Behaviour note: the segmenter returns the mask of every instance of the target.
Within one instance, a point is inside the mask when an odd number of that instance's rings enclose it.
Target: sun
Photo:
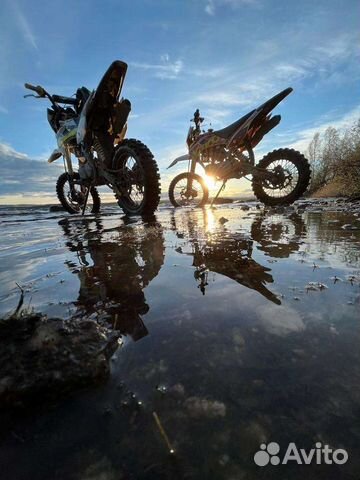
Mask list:
[[[207,187],[208,187],[209,191],[216,191],[218,188],[215,178],[204,173],[202,176]]]

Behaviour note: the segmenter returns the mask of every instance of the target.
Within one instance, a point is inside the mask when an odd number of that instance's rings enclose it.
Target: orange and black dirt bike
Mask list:
[[[120,97],[127,70],[127,63],[117,60],[112,63],[105,73],[96,90],[90,91],[84,87],[78,88],[75,97],[66,97],[49,93],[40,85],[36,86],[26,83],[25,88],[34,91],[37,95],[25,95],[37,98],[47,98],[52,105],[47,110],[48,121],[55,134],[58,146],[47,161],[51,163],[62,157],[64,161],[65,172],[60,175],[57,181],[56,190],[58,198],[65,210],[72,214],[88,212],[97,213],[100,209],[100,197],[96,186],[107,185],[113,192],[120,206],[127,215],[151,215],[157,208],[160,197],[160,178],[157,164],[150,150],[139,140],[126,138],[127,122],[131,107],[130,101]],[[72,161],[75,156],[79,166],[74,168]]]
[[[214,131],[210,129],[206,132],[201,130],[201,125],[204,120],[197,108],[191,121],[195,123],[195,127],[191,126],[187,135],[188,154],[178,157],[170,164],[169,168],[182,161],[188,161],[188,171],[177,175],[169,185],[169,197],[172,204],[176,207],[189,205],[196,206],[202,206],[207,203],[209,195],[207,186],[203,178],[194,171],[198,163],[202,166],[207,175],[222,183],[213,202],[224,188],[229,179],[238,179],[252,175],[252,185],[255,196],[263,203],[271,206],[283,204],[290,204],[304,194],[309,185],[311,173],[308,160],[299,152],[292,149],[284,148],[275,150],[267,154],[256,164],[253,149],[271,129],[278,125],[281,119],[280,115],[271,116],[271,111],[288,95],[292,92],[292,88],[287,88],[224,129]]]

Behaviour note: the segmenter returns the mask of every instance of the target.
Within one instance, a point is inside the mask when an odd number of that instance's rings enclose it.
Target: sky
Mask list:
[[[82,85],[94,89],[111,62],[117,58],[129,64],[123,95],[133,103],[128,126],[128,137],[142,140],[152,151],[159,164],[164,192],[173,176],[186,168],[184,164],[172,170],[165,169],[176,156],[186,153],[185,139],[193,112],[198,108],[206,119],[206,127],[221,128],[231,123],[284,88],[291,86],[295,91],[273,111],[282,115],[282,123],[265,137],[254,153],[260,159],[267,151],[281,147],[292,147],[304,152],[314,133],[332,125],[340,128],[360,117],[359,81],[360,77],[360,4],[354,0],[154,0],[77,0],[56,2],[51,0],[2,0],[0,7],[0,203],[56,203],[55,188],[56,177],[62,172],[61,164],[47,164],[46,159],[57,144],[46,118],[47,100],[23,99],[25,82],[42,85],[51,93],[71,96]],[[238,181],[230,185],[230,191],[249,192],[249,184]]]

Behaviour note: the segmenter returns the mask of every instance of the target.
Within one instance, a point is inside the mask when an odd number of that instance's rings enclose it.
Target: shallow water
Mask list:
[[[110,324],[124,335],[124,344],[113,356],[111,379],[100,388],[77,393],[52,405],[43,405],[36,411],[1,415],[0,458],[7,479],[237,479],[279,478],[358,479],[360,468],[360,351],[360,229],[341,228],[348,224],[360,227],[358,218],[335,209],[270,213],[251,205],[249,210],[233,205],[210,210],[162,209],[152,221],[128,220],[110,207],[102,216],[73,217],[39,211],[0,216],[1,230],[0,273],[0,314],[5,314],[15,309],[20,294],[15,282],[26,288],[25,304],[51,316],[85,315]],[[348,451],[349,459],[345,465],[299,464],[256,466],[253,458],[261,443],[278,442],[283,453],[290,442],[308,451],[318,442]],[[166,442],[152,414],[156,412],[171,445]]]

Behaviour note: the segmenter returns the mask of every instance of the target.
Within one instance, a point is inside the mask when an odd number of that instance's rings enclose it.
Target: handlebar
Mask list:
[[[32,84],[25,83],[24,87],[30,90],[34,91],[41,97],[45,97],[46,95],[46,93],[43,87],[39,86],[41,85],[36,86],[30,85]]]
[[[53,100],[58,103],[67,104],[73,105],[74,106],[78,105],[78,101],[77,98],[67,97],[62,96],[58,95],[52,95]]]
[[[42,98],[47,97],[52,103],[55,109],[56,108],[61,108],[56,104],[60,103],[65,104],[69,104],[74,106],[78,106],[78,102],[77,98],[67,97],[62,96],[58,95],[51,95],[42,87],[40,85],[36,86],[26,83],[23,85],[28,89],[33,91],[37,93],[38,95],[39,96],[35,98]],[[32,95],[27,95],[24,97],[30,96],[34,96]]]

